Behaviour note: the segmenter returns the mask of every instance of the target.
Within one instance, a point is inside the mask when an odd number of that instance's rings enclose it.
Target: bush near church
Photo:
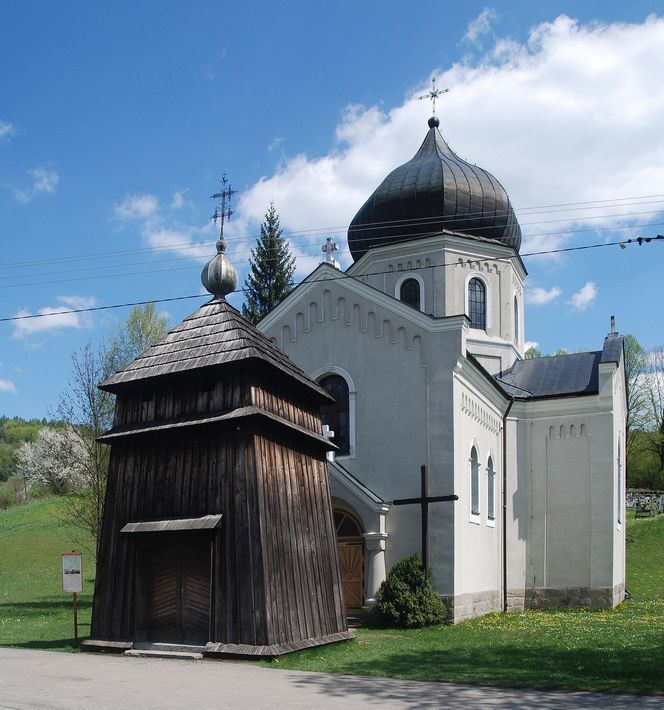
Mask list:
[[[415,553],[398,561],[389,572],[386,580],[381,584],[376,596],[376,604],[370,618],[372,625],[387,627],[408,628],[416,628],[443,623],[446,617],[446,607],[431,585],[431,568],[423,569],[421,553]]]

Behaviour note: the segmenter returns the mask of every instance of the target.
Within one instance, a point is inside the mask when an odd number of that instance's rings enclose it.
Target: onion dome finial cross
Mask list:
[[[223,233],[225,220],[230,218],[233,212],[230,208],[230,199],[237,191],[231,188],[225,174],[221,177],[222,191],[211,195],[212,199],[219,199],[220,203],[212,216],[215,223],[220,219],[220,233],[216,245],[217,253],[204,267],[201,274],[201,280],[206,289],[217,298],[223,298],[235,290],[238,280],[237,270],[225,254],[226,244]]]
[[[418,97],[418,100],[429,99],[432,103],[432,110],[433,116],[435,119],[436,111],[436,100],[443,94],[449,92],[449,88],[444,89],[440,89],[436,88],[436,78],[432,76],[432,89],[428,93]],[[438,126],[438,122],[434,125]]]
[[[223,243],[223,235],[225,220],[230,218],[233,213],[230,207],[231,198],[237,191],[231,187],[224,172],[221,179],[222,190],[212,195],[211,199],[220,200],[219,204],[215,209],[212,218],[215,224],[220,220],[220,230],[219,241]],[[219,243],[218,246],[218,252],[219,250]]]

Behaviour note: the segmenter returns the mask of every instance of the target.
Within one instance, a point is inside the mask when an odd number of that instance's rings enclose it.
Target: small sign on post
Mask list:
[[[82,556],[80,552],[72,551],[61,555],[62,565],[63,591],[73,593],[74,625],[74,637],[75,647],[78,647],[77,610],[77,593],[82,592]]]

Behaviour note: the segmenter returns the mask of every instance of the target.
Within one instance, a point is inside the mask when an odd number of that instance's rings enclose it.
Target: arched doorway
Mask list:
[[[342,587],[347,616],[358,616],[364,603],[364,539],[362,535],[362,528],[358,521],[352,514],[345,510],[335,509],[334,514],[335,531],[336,531]]]

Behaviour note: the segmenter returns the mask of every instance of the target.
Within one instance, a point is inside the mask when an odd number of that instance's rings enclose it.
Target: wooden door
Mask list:
[[[138,558],[138,575],[136,617],[136,640],[165,643],[203,645],[210,639],[211,581],[211,542],[210,537],[184,533],[180,535],[170,534],[160,535],[154,543],[140,550]]]
[[[171,545],[161,547],[154,547],[142,555],[144,560],[145,590],[145,625],[141,635],[146,641],[179,643],[178,600],[178,561],[177,548]]]
[[[182,643],[191,644],[206,644],[210,639],[211,573],[211,556],[210,543],[203,545],[198,540],[193,544],[181,544],[181,633]]]
[[[363,583],[364,571],[364,565],[363,542],[338,541],[340,571],[343,593],[347,616],[353,616],[358,615],[364,602],[364,587]]]
[[[364,603],[364,540],[361,533],[362,529],[358,520],[347,511],[334,510],[334,519],[337,542],[342,589],[347,616],[358,616]]]

